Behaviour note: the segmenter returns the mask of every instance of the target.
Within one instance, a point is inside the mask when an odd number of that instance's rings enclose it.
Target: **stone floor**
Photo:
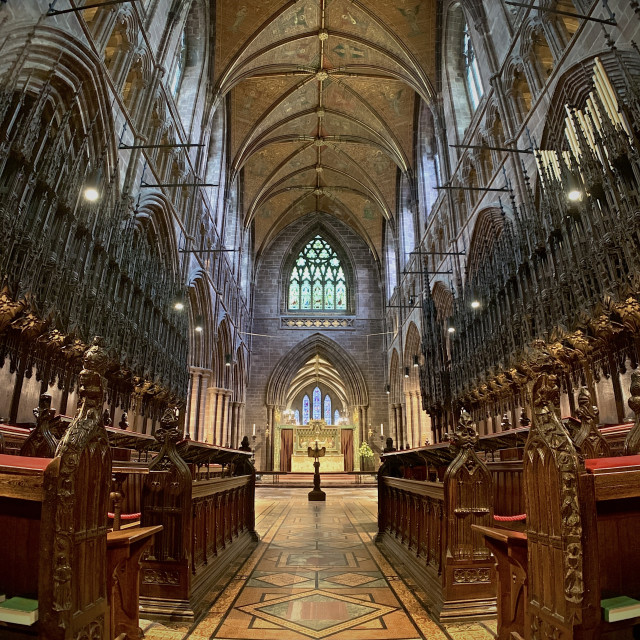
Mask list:
[[[261,541],[249,557],[239,562],[235,573],[210,596],[212,604],[207,614],[192,627],[141,621],[147,640],[308,640],[491,640],[495,639],[495,622],[441,625],[433,621],[421,603],[421,593],[406,576],[398,575],[372,541],[376,531],[377,506],[375,489],[361,487],[350,489],[328,489],[327,503],[307,502],[307,489],[257,489],[256,525]]]

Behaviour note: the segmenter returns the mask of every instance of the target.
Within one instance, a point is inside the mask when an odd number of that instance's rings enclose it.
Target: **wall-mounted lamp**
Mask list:
[[[385,390],[387,395],[391,394],[390,393],[390,386],[391,385],[387,384]]]
[[[177,301],[176,303],[175,301],[174,308],[175,310],[180,311],[184,310],[184,303],[179,301]]]
[[[404,376],[405,378],[409,378],[410,374],[410,369],[409,367],[405,367],[404,370]]]
[[[569,173],[567,184],[567,199],[571,202],[577,202],[581,200],[583,195],[582,185],[581,185],[579,180],[575,174]]]
[[[419,357],[418,355],[414,355],[413,358],[413,366],[415,367],[419,367]]]
[[[455,327],[450,326],[447,330],[449,334],[455,333],[456,330]]]
[[[230,354],[226,354],[225,357],[225,365],[226,367],[230,367],[232,362],[232,358]]]
[[[202,316],[197,316],[195,320],[195,325],[194,330],[200,334],[203,330],[203,320]]]
[[[99,199],[101,194],[100,190],[100,186],[102,174],[101,170],[97,169],[90,172],[85,179],[83,191],[83,195],[86,201],[94,202]]]
[[[480,302],[477,300],[473,300],[471,303],[471,307],[474,309],[476,309],[480,307]]]

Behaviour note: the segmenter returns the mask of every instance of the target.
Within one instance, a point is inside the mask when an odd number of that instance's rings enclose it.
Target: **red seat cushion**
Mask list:
[[[630,456],[610,457],[603,458],[585,459],[585,466],[588,472],[593,472],[598,469],[604,469],[626,467],[640,466],[640,455],[634,455]]]

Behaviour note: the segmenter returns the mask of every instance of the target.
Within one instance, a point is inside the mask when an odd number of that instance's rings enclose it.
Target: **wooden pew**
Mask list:
[[[254,518],[255,473],[250,462],[250,453],[181,440],[182,436],[174,412],[167,411],[155,435],[163,448],[150,464],[150,475],[145,478],[142,499],[142,526],[163,525],[163,531],[157,535],[142,563],[142,573],[140,607],[146,617],[176,620],[195,620],[207,604],[206,595],[232,562],[242,553],[249,550],[257,541]],[[216,463],[226,466],[233,475],[210,479],[196,479],[198,465]]]
[[[379,528],[376,542],[384,547],[395,561],[404,565],[421,587],[438,620],[454,620],[493,616],[496,612],[495,581],[495,564],[481,534],[470,529],[472,524],[493,525],[493,483],[491,472],[475,451],[478,437],[469,415],[463,411],[458,429],[452,436],[452,443],[457,453],[447,468],[442,482],[411,480],[397,477],[406,452],[385,455],[378,475],[379,489]],[[430,449],[445,457],[445,448]]]
[[[600,599],[621,595],[640,599],[640,547],[637,543],[637,533],[640,529],[640,456],[588,459],[585,466],[567,432],[557,418],[558,390],[554,376],[541,375],[533,388],[534,420],[525,451],[524,464],[524,482],[527,511],[528,565],[527,599],[525,609],[524,636],[527,640],[548,638],[585,639],[595,638],[620,639],[633,637],[632,626],[640,623],[640,618],[609,624],[602,619]]]
[[[97,337],[84,355],[84,368],[79,377],[81,404],[78,414],[58,446],[54,459],[6,455],[0,456],[0,528],[3,532],[3,542],[0,546],[0,590],[10,596],[21,595],[38,599],[39,621],[30,627],[2,624],[0,635],[3,639],[38,637],[44,640],[75,640],[79,638],[109,638],[106,573],[107,512],[111,478],[111,455],[101,416],[104,390],[103,375],[108,358]]]

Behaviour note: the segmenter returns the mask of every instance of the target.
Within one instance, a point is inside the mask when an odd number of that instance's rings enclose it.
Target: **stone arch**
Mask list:
[[[138,35],[138,30],[135,16],[131,7],[123,5],[118,11],[112,30],[103,53],[104,63],[112,78],[116,87],[120,88],[128,71],[131,53],[133,52]]]
[[[419,366],[414,366],[415,362],[415,358],[420,358],[421,350],[421,336],[416,324],[412,321],[409,325],[404,342],[404,349],[403,366],[409,368],[409,378],[405,378],[404,386],[406,390],[410,390],[415,391],[419,389]]]
[[[177,242],[170,214],[170,205],[165,195],[159,192],[153,192],[146,195],[138,204],[136,211],[136,224],[147,228],[152,237],[153,244],[157,246],[164,260],[169,262],[174,273],[178,274],[180,265]]]
[[[321,334],[316,333],[301,342],[292,349],[278,362],[274,368],[267,384],[265,401],[267,405],[282,406],[286,404],[287,394],[291,381],[295,376],[297,371],[312,357],[317,354],[331,362],[339,373],[344,384],[349,404],[353,406],[369,406],[369,395],[364,377],[358,365],[348,353],[337,343]]]
[[[402,402],[402,383],[400,357],[397,350],[394,347],[391,357],[389,367],[390,404],[398,404]]]
[[[204,273],[199,271],[194,274],[190,280],[187,296],[188,300],[189,328],[189,365],[203,369],[212,369],[211,359],[213,354],[213,334],[210,311],[212,303],[210,290]],[[196,327],[201,327],[202,331],[197,331]]]
[[[482,264],[492,253],[495,242],[501,233],[504,226],[504,218],[502,213],[498,208],[483,209],[477,215],[469,247],[468,256],[466,266],[466,276],[467,280],[472,279]]]
[[[453,314],[453,293],[443,282],[438,280],[434,284],[432,290],[432,297],[436,308],[439,321],[444,322]]]
[[[218,387],[224,389],[231,389],[233,356],[234,353],[230,323],[227,317],[224,317],[219,324],[216,334],[216,358],[215,367],[217,383]]]

